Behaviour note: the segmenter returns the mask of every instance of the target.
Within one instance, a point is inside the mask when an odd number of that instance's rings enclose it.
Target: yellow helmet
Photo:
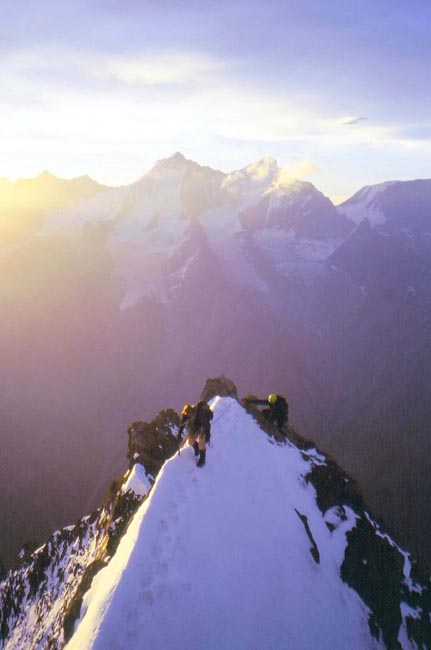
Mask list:
[[[185,405],[182,410],[182,415],[183,417],[188,416],[192,414],[194,408],[193,405],[189,404],[185,404]]]
[[[270,394],[268,398],[268,402],[271,404],[274,404],[277,400],[278,398],[276,394]]]

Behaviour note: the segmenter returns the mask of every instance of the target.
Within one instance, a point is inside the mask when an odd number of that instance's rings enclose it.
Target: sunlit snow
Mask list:
[[[213,404],[214,415],[211,444],[204,469],[197,468],[192,451],[188,446],[164,465],[148,498],[140,508],[111,563],[97,575],[85,599],[80,621],[67,649],[131,650],[148,647],[154,650],[172,648],[229,650],[296,649],[364,649],[383,647],[370,637],[367,620],[368,611],[356,593],[340,580],[339,571],[346,543],[346,533],[355,523],[355,514],[346,508],[347,520],[342,520],[333,508],[326,516],[338,526],[331,533],[316,505],[314,489],[303,479],[313,461],[313,451],[308,457],[291,445],[279,446],[265,436],[255,422],[233,398],[217,398]],[[316,563],[309,551],[310,541],[296,510],[307,517],[311,532],[320,552],[320,564]]]

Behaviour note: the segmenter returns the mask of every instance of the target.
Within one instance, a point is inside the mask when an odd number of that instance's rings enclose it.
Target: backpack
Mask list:
[[[283,421],[287,422],[288,418],[288,404],[285,398],[281,396],[277,396],[277,400],[273,406],[271,410],[274,415],[278,418],[282,419]]]
[[[201,428],[203,428],[207,442],[209,441],[210,435],[210,422],[213,417],[213,413],[206,401],[199,401],[195,408],[194,412],[190,419],[189,427],[192,432],[197,432]]]

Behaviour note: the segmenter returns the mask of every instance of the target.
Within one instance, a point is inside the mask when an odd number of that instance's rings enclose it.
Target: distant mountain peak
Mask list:
[[[41,180],[50,180],[57,179],[57,177],[47,170],[45,168],[36,178],[36,179]]]
[[[169,158],[172,160],[185,161],[186,159],[186,158],[181,152],[177,151]]]
[[[182,153],[177,151],[169,157],[165,158],[159,160],[154,167],[158,169],[163,168],[182,168],[188,163],[194,162],[187,159]]]

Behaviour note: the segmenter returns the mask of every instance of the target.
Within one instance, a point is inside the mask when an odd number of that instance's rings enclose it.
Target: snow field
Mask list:
[[[196,467],[192,449],[186,448],[163,466],[149,497],[136,515],[110,564],[97,575],[85,599],[82,617],[67,649],[131,650],[147,647],[157,650],[181,649],[254,650],[270,649],[311,650],[362,649],[383,647],[370,637],[367,621],[368,612],[356,593],[341,581],[338,572],[344,553],[346,531],[354,524],[354,513],[347,511],[347,521],[341,521],[334,509],[327,515],[338,528],[331,534],[315,502],[314,489],[303,480],[311,461],[304,460],[295,446],[272,444],[255,422],[233,398],[216,398],[213,403],[212,443],[207,454],[207,465],[201,469]],[[309,551],[311,543],[295,509],[307,516],[311,532],[320,552],[320,565],[315,562]]]

